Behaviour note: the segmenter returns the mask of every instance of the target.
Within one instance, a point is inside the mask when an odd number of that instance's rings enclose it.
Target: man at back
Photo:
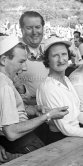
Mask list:
[[[44,25],[45,23],[43,18],[38,12],[32,11],[27,11],[21,16],[19,21],[22,33],[22,39],[26,45],[27,46],[28,58],[26,64],[27,62],[27,71],[20,75],[19,74],[20,79],[25,86],[26,88],[28,99],[28,105],[30,100],[31,101],[35,100],[34,99],[36,94],[36,90],[40,84],[42,80],[44,80],[48,74],[49,71],[47,70],[43,64],[42,58],[44,49],[44,45],[43,34]],[[23,93],[24,91],[20,91],[20,86],[16,85],[17,86],[18,86],[20,94],[21,92]],[[26,95],[23,96],[26,97]],[[30,103],[32,104],[34,102]]]
[[[29,118],[33,118],[35,115],[35,107],[32,105],[36,105],[36,91],[42,81],[47,77],[49,70],[45,68],[44,64],[42,59],[44,50],[44,42],[43,37],[44,25],[45,23],[43,18],[38,12],[34,11],[25,11],[21,16],[19,22],[22,33],[22,40],[26,45],[28,56],[26,64],[27,64],[27,71],[25,71],[21,74],[18,75],[18,78],[15,79],[15,85],[17,89],[21,95],[25,104],[25,107],[27,107],[27,111]],[[41,139],[45,142],[44,140],[45,140],[44,138],[48,130],[48,126],[46,123],[41,126],[35,131]]]
[[[70,50],[72,53],[72,58],[71,56],[73,64],[78,65],[82,58],[79,50],[80,40],[80,35],[81,35],[79,31],[74,31],[73,36],[74,34],[74,37],[72,45],[71,44]]]

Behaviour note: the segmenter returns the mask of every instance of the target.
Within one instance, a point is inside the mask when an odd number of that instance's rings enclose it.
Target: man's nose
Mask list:
[[[63,57],[61,56],[63,55],[59,56],[59,62],[63,62]]]
[[[34,34],[36,34],[36,29],[37,28],[33,27],[32,32]]]
[[[22,65],[22,69],[23,71],[27,71],[27,65],[25,61]]]

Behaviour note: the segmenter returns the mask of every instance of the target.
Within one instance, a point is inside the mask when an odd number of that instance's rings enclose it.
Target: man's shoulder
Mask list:
[[[12,87],[12,83],[11,80],[4,76],[5,75],[0,74],[0,88],[8,86],[6,87]]]
[[[0,87],[8,84],[8,83],[5,77],[1,74],[0,75]]]
[[[82,42],[79,46],[79,50],[81,55],[83,55],[83,44]]]

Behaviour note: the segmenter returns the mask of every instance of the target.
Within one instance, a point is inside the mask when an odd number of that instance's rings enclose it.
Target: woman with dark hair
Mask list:
[[[49,67],[49,74],[47,78],[41,84],[37,91],[37,95],[36,96],[37,100],[37,104],[40,105],[51,108],[51,109],[64,106],[68,106],[68,110],[69,112],[63,119],[51,120],[50,120],[48,124],[50,129],[49,134],[47,139],[48,143],[54,142],[65,137],[66,136],[76,136],[83,137],[83,128],[80,128],[79,123],[78,117],[80,114],[80,102],[76,92],[70,81],[65,75],[65,71],[68,66],[68,62],[69,56],[68,58],[69,46],[72,44],[68,41],[67,41],[54,37],[48,39],[46,44],[44,58],[44,64],[48,69]]]

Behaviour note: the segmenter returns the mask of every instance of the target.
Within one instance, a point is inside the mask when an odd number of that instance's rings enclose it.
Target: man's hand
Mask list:
[[[68,107],[66,105],[65,107],[61,107],[52,109],[49,113],[50,117],[50,119],[62,119],[65,115],[69,113],[68,109],[67,111]]]
[[[7,158],[7,156],[4,148],[0,145],[0,162],[2,162],[2,163],[6,162]]]
[[[65,115],[69,113],[68,110],[68,106],[60,107],[59,107],[52,109],[49,108],[44,106],[37,106],[41,109],[40,110],[43,114],[48,113],[49,113],[49,118],[52,119],[62,119]]]

